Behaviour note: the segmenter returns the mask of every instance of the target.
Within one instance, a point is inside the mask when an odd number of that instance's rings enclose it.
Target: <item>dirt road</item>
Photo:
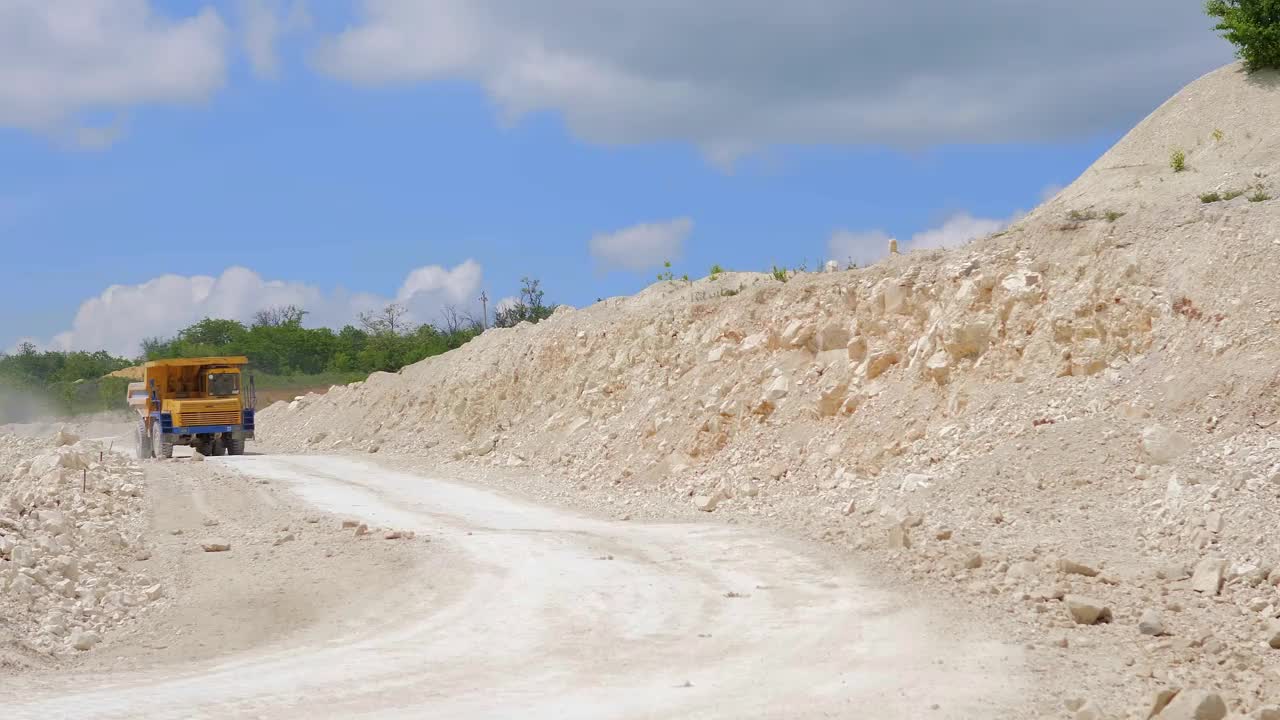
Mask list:
[[[341,457],[246,456],[208,460],[290,489],[315,507],[363,520],[372,525],[415,530],[433,541],[417,545],[449,579],[447,592],[413,592],[434,578],[409,575],[365,603],[357,595],[344,619],[323,632],[298,633],[264,646],[218,659],[125,671],[36,676],[0,681],[0,702],[6,718],[388,717],[481,718],[518,716],[528,718],[995,718],[1022,703],[1027,686],[1016,649],[987,640],[926,610],[898,608],[898,599],[859,579],[849,568],[809,547],[762,533],[719,524],[644,524],[596,520],[519,501],[469,486],[387,470]]]

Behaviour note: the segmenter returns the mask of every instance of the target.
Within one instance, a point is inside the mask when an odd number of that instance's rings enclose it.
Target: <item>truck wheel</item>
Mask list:
[[[227,451],[229,455],[243,455],[245,448],[245,440],[242,438],[238,439],[232,439],[227,442]]]
[[[155,457],[168,459],[173,457],[173,442],[170,440],[165,440],[162,430],[157,427],[151,437],[152,452]]]
[[[145,419],[139,419],[136,429],[136,454],[138,460],[144,460],[149,459],[152,455],[151,441],[146,429],[146,424]]]

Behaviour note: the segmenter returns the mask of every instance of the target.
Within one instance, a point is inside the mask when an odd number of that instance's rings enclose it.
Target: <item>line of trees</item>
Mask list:
[[[130,360],[113,356],[104,351],[90,352],[77,352],[39,351],[30,341],[20,344],[15,354],[0,353],[0,376],[10,381],[31,384],[45,384],[61,382],[72,382],[87,378],[96,378],[133,365]]]
[[[302,327],[302,320],[307,311],[296,307],[275,308],[262,312],[249,324],[227,319],[206,318],[182,330],[171,338],[151,338],[143,341],[143,357],[147,360],[197,356],[248,355],[255,370],[274,375],[313,375],[328,372],[354,372],[393,371],[424,358],[459,347],[481,332],[480,323],[464,323],[455,327],[441,328],[431,324],[410,327],[403,321],[406,312],[402,306],[393,304],[376,313],[362,314],[359,326],[348,325],[339,330]]]
[[[487,321],[450,305],[444,308],[437,323],[410,324],[404,306],[393,303],[376,312],[360,313],[357,325],[348,325],[340,329],[302,327],[307,311],[294,305],[268,308],[257,313],[249,325],[235,320],[206,318],[168,338],[151,338],[143,341],[143,356],[146,360],[211,355],[247,355],[257,371],[274,375],[311,375],[323,373],[363,373],[400,370],[403,366],[458,348],[485,330]],[[524,278],[518,299],[496,310],[494,326],[510,327],[524,321],[537,322],[550,316],[556,307],[546,303],[538,280]]]
[[[436,323],[413,324],[403,306],[391,303],[378,311],[359,314],[357,323],[339,329],[302,327],[308,311],[295,305],[271,307],[258,312],[249,323],[229,319],[205,318],[170,337],[144,339],[138,358],[122,358],[103,351],[79,352],[42,351],[26,342],[12,354],[0,353],[0,422],[20,422],[47,415],[68,415],[122,407],[128,379],[103,376],[147,360],[196,356],[247,355],[254,369],[287,387],[300,376],[332,375],[335,382],[377,371],[395,371],[414,362],[458,348],[485,330],[488,322],[456,307],[444,307]],[[494,327],[511,327],[523,322],[537,322],[550,316],[557,306],[546,303],[538,279],[523,278],[518,298],[495,309]]]
[[[40,416],[92,412],[122,405],[128,380],[121,378],[104,378],[106,374],[131,366],[132,360],[113,356],[104,351],[90,352],[39,351],[32,343],[24,343],[12,354],[0,353],[0,423],[26,421]]]

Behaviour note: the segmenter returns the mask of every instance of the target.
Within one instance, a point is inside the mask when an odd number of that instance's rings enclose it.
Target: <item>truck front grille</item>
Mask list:
[[[224,425],[237,425],[241,423],[240,413],[236,411],[193,411],[181,413],[180,417],[175,419],[175,424],[184,427],[190,427]]]

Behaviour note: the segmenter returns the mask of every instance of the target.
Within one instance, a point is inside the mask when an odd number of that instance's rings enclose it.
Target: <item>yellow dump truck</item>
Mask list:
[[[171,359],[151,361],[143,365],[143,380],[128,384],[128,403],[139,415],[136,433],[138,459],[172,457],[174,445],[188,445],[207,456],[243,454],[246,440],[254,438],[255,395],[251,375],[247,384],[242,381],[242,370],[249,362],[245,356]]]

